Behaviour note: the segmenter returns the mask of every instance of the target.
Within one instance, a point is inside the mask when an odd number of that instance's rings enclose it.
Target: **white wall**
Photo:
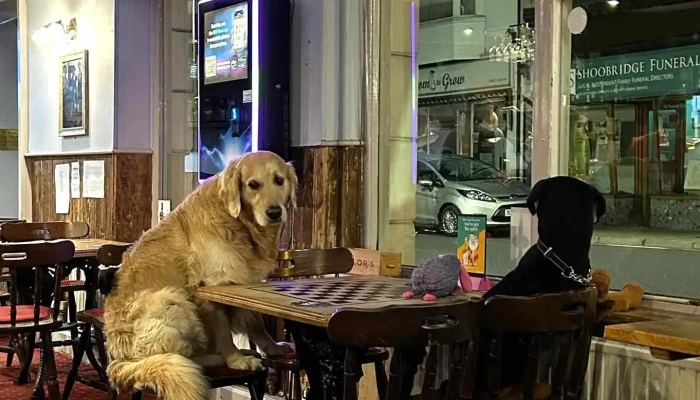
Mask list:
[[[0,129],[18,129],[18,93],[17,22],[15,20],[0,25]],[[0,217],[18,217],[18,151],[0,151],[0,185],[2,189],[0,197]]]
[[[361,51],[363,38],[362,19],[364,0],[296,0],[291,35],[291,140],[293,146],[307,146],[349,144],[357,144],[361,139],[361,120],[363,76],[363,60]]]
[[[67,21],[74,17],[77,19],[78,33],[77,39],[71,44],[65,44],[58,41],[42,43],[30,40],[28,52],[29,93],[28,150],[30,154],[91,151],[109,151],[114,148],[115,120],[115,108],[114,104],[115,92],[115,11],[114,0],[27,0],[27,13],[28,33],[31,34],[44,25],[61,19]],[[89,56],[89,136],[66,139],[58,137],[59,56],[83,49],[88,49]]]

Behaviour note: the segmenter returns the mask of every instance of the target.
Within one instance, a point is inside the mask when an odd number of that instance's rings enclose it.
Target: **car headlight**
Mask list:
[[[471,200],[481,201],[486,202],[495,202],[495,200],[490,196],[480,191],[476,190],[458,190],[459,193]]]

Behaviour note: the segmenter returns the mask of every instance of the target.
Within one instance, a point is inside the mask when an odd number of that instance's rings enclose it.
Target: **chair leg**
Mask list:
[[[42,356],[43,364],[43,381],[45,381],[47,385],[49,400],[60,400],[61,394],[57,376],[57,369],[54,350],[51,340],[51,331],[46,331],[42,333],[43,354]]]
[[[79,368],[82,362],[82,359],[88,346],[90,339],[90,324],[86,324],[85,329],[81,335],[77,350],[74,354],[71,369],[67,375],[62,398],[64,400],[69,400],[72,389],[78,374]]]
[[[303,396],[302,397],[301,377],[301,373],[298,371],[294,371],[289,374],[292,376],[292,383],[291,387],[292,397],[293,400],[302,400]]]
[[[68,301],[68,321],[73,324],[77,323],[77,305],[74,291],[67,291]],[[77,350],[77,344],[79,333],[78,326],[76,325],[70,330],[73,353]]]
[[[266,374],[260,377],[255,379],[248,384],[249,392],[251,400],[263,400],[264,398],[265,391],[267,379]]]
[[[137,391],[133,393],[130,398],[132,400],[142,400],[142,393],[141,391]]]
[[[15,352],[8,352],[7,356],[6,365],[8,368],[12,366],[14,356]],[[16,340],[16,335],[11,335],[8,346],[14,349],[18,348],[15,346]]]
[[[95,346],[97,349],[101,371],[98,371],[101,379],[107,380],[106,371],[108,364],[108,359],[106,350],[105,345],[105,339],[103,333],[100,328],[94,327],[96,343]]]
[[[357,400],[358,398],[357,384],[359,379],[358,378],[358,369],[362,367],[359,365],[358,354],[359,350],[356,348],[347,348],[344,365],[345,374],[344,391],[344,400]]]
[[[383,361],[376,361],[374,364],[375,370],[377,390],[378,390],[378,399],[383,400],[387,396],[388,384],[388,380],[385,369]]]
[[[27,334],[26,342],[24,344],[24,348],[25,354],[22,361],[22,367],[18,375],[16,380],[16,384],[19,385],[27,384],[29,381],[29,372],[33,358],[35,347],[36,340],[35,333]],[[20,336],[19,341],[23,340]]]

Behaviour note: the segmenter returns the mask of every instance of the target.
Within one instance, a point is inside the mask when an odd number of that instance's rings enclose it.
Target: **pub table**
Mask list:
[[[475,300],[473,293],[465,293],[440,299],[429,303],[419,298],[407,300],[402,298],[402,294],[411,288],[407,279],[359,275],[348,275],[337,277],[273,281],[249,285],[231,285],[199,288],[195,296],[201,299],[266,314],[285,319],[287,328],[294,338],[300,363],[309,377],[312,391],[321,399],[343,399],[345,348],[332,342],[326,332],[331,317],[342,309],[376,310],[395,305],[420,308],[428,306],[443,307],[447,305]],[[425,344],[417,343],[415,357],[404,358],[407,368],[413,372],[423,360]],[[355,325],[345,328],[360,338],[363,334],[363,325]],[[320,381],[314,382],[313,376],[320,376]],[[322,386],[324,395],[320,395],[318,386]],[[393,347],[391,343],[386,343],[386,347]]]
[[[605,339],[631,344],[648,347],[654,357],[667,360],[677,360],[700,356],[700,318],[686,317],[688,318],[676,318],[605,326]]]

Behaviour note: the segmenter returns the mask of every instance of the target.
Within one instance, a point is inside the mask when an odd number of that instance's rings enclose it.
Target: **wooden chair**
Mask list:
[[[489,338],[489,353],[487,389],[489,399],[500,399],[505,397],[500,380],[502,345],[503,334],[523,334],[531,339],[528,347],[522,385],[508,395],[509,398],[533,399],[539,382],[540,359],[543,352],[542,343],[553,338],[560,340],[559,352],[551,372],[551,399],[579,399],[582,391],[587,368],[591,339],[591,330],[597,319],[597,289],[592,286],[582,290],[529,297],[496,296],[486,301],[481,314],[482,333]],[[467,376],[475,376],[476,370],[467,371]]]
[[[34,337],[39,332],[42,343],[39,374],[36,380],[32,399],[44,399],[43,385],[46,381],[49,400],[59,400],[61,396],[58,382],[54,351],[51,339],[51,333],[63,324],[59,317],[59,307],[61,295],[61,280],[63,265],[72,259],[75,251],[73,243],[69,241],[48,243],[0,244],[0,266],[10,270],[10,305],[0,307],[0,334]],[[19,305],[18,272],[21,270],[34,270],[34,296],[32,305]],[[42,299],[41,285],[43,281],[43,273],[50,268],[55,268],[53,299]],[[42,304],[53,304],[50,308]],[[26,354],[25,359],[30,358]]]
[[[116,392],[110,387],[106,373],[106,368],[108,364],[108,359],[104,345],[104,308],[99,308],[83,311],[78,314],[78,320],[86,325],[81,335],[78,347],[73,359],[73,364],[66,380],[63,396],[64,400],[70,399],[71,391],[76,380],[89,386],[109,392],[112,399],[116,399]],[[267,371],[242,371],[232,370],[224,366],[222,367],[204,368],[204,372],[208,378],[212,388],[231,386],[247,386],[252,400],[263,400],[265,385],[267,377]],[[95,342],[100,360],[99,381],[94,381],[82,378],[78,373],[84,355],[91,345],[91,327],[95,328]],[[101,265],[108,266],[117,266],[121,264],[123,255],[129,246],[105,245],[98,250],[97,258]],[[101,293],[108,294],[111,290],[115,280],[116,267],[110,269],[102,270],[99,279]],[[135,400],[142,398],[142,391],[133,391],[131,398]]]
[[[449,399],[456,399],[459,388],[456,383],[450,386],[447,394],[438,395],[439,388],[436,384],[437,354],[441,346],[448,345],[454,347],[451,376],[460,376],[464,364],[472,361],[468,357],[476,353],[466,351],[478,330],[479,313],[480,307],[478,300],[467,296],[449,298],[446,303],[405,306],[389,306],[380,310],[342,309],[332,316],[328,324],[328,332],[332,341],[348,346],[345,362],[345,383],[344,400],[357,399],[357,389],[358,373],[360,366],[358,349],[367,346],[393,346],[394,350],[390,367],[390,380],[387,386],[381,388],[379,398],[390,400],[410,398],[410,392],[417,366],[423,359],[425,345],[429,347],[421,398],[426,399],[444,398]],[[352,326],[361,326],[363,334],[358,336]]]
[[[81,334],[77,348],[73,356],[73,363],[67,376],[63,394],[63,400],[69,399],[75,381],[100,390],[109,391],[110,389],[106,371],[108,359],[105,347],[104,333],[104,308],[97,308],[82,311],[77,313],[77,321],[83,324],[84,328]],[[123,255],[130,245],[103,245],[98,250],[96,259],[99,264],[106,267],[119,266],[122,262]],[[97,381],[85,378],[79,375],[79,369],[85,354],[93,347],[92,334],[94,329],[94,345],[98,352],[99,362],[96,366],[98,377]],[[105,287],[105,291],[109,292],[110,287]],[[112,285],[111,281],[108,286]]]
[[[10,299],[10,295],[7,289],[7,284],[10,280],[9,269],[3,268],[0,272],[0,285],[2,286],[0,289],[0,306],[6,306]],[[13,340],[11,337],[9,345],[5,346],[0,345],[0,352],[7,354],[6,365],[8,368],[12,365],[15,349],[13,345]],[[0,218],[0,232],[1,232],[3,224],[10,223],[24,222],[24,220],[9,218]]]
[[[0,239],[5,242],[16,243],[20,242],[43,241],[66,239],[76,239],[86,237],[89,233],[90,229],[88,224],[83,222],[43,222],[39,223],[14,222],[3,225],[0,231]],[[76,349],[79,333],[77,318],[77,306],[75,292],[80,291],[86,291],[85,281],[80,279],[73,280],[67,279],[61,279],[62,293],[66,293],[68,300],[68,314],[63,326],[58,331],[70,331],[72,338],[68,341],[53,341],[54,346],[62,346],[69,345]],[[24,365],[18,382],[23,385],[28,379],[28,369],[33,353],[29,352],[29,360],[23,360]],[[11,354],[8,358],[8,365],[12,363]],[[95,295],[86,292],[86,297]],[[33,347],[32,339],[28,344]],[[20,284],[23,279],[20,278]]]
[[[304,278],[346,274],[353,268],[354,262],[352,252],[345,248],[335,248],[333,249],[291,250],[279,252],[278,259],[281,265],[277,270],[270,275],[269,279],[278,280]],[[263,357],[263,364],[277,371],[282,371],[288,373],[284,390],[286,400],[302,400],[300,376],[301,367],[297,359]],[[387,379],[383,363],[390,357],[388,351],[380,347],[369,347],[358,356],[360,364],[374,364],[377,377],[377,386],[380,394],[387,385]]]

